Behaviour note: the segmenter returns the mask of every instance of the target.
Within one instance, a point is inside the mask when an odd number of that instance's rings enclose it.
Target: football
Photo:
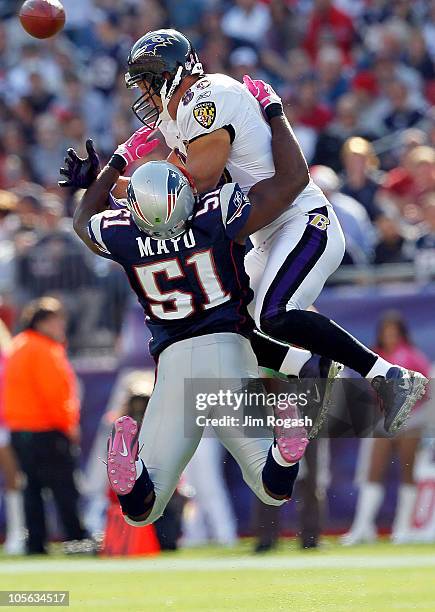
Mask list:
[[[32,36],[39,39],[44,39],[52,37],[63,29],[65,22],[65,11],[59,0],[26,0],[22,6],[18,16],[25,31]]]

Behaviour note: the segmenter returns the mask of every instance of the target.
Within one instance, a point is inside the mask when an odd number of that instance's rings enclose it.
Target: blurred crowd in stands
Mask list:
[[[124,86],[126,58],[132,42],[149,30],[174,26],[191,38],[208,72],[224,72],[240,80],[245,73],[270,81],[286,102],[288,117],[310,164],[314,180],[323,188],[335,207],[347,237],[346,265],[414,264],[417,279],[427,281],[435,272],[435,0],[136,0],[63,0],[68,19],[63,34],[41,43],[23,33],[16,16],[16,0],[3,0],[0,10],[0,295],[2,300],[0,315],[11,325],[15,310],[29,299],[50,293],[60,296],[70,308],[78,346],[97,327],[96,343],[106,346],[119,330],[121,314],[129,292],[117,267],[86,254],[72,232],[70,217],[76,195],[58,189],[58,170],[70,145],[83,154],[86,137],[92,137],[104,159],[139,126],[130,108],[133,96]],[[167,152],[163,143],[155,156],[162,157]]]

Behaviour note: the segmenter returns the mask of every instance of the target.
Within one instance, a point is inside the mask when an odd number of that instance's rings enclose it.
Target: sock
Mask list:
[[[383,487],[380,483],[366,482],[360,486],[355,517],[351,528],[351,532],[367,531],[375,528],[375,520],[383,498]]]
[[[272,452],[273,444],[269,450],[269,452],[262,473],[263,484],[266,486],[268,491],[278,496],[285,496],[289,500],[293,491],[293,487],[297,477],[299,469],[299,463],[291,465],[284,466],[277,463],[273,456]]]
[[[304,349],[300,349],[295,347],[289,347],[286,355],[281,365],[280,372],[288,376],[290,375],[298,376],[302,368],[312,356],[312,353]]]
[[[288,376],[298,376],[300,371],[305,363],[311,358],[311,352],[291,346],[268,337],[255,329],[251,339],[251,345],[257,358],[260,367],[271,369]]]
[[[415,504],[417,493],[417,489],[415,485],[409,484],[402,484],[399,488],[397,505],[395,517],[392,530],[392,538],[405,534],[411,529],[411,519]]]
[[[311,352],[337,361],[353,369],[365,377],[372,368],[376,361],[378,356],[366,347],[346,331],[325,316],[315,312],[293,309],[270,318],[266,318],[261,321],[262,330],[267,334],[284,342],[303,347]]]
[[[140,516],[150,509],[154,503],[154,496],[151,502],[146,503],[145,500],[151,492],[154,492],[154,485],[151,480],[145,466],[142,461],[142,471],[131,491],[125,495],[119,495],[117,496],[122,509],[123,513],[133,517]]]
[[[6,519],[7,537],[18,538],[23,536],[24,532],[24,519],[22,495],[21,491],[17,490],[8,490],[5,494],[5,505]]]
[[[377,359],[373,366],[365,376],[370,379],[379,376],[385,377],[388,370],[394,365],[380,357],[377,357]]]

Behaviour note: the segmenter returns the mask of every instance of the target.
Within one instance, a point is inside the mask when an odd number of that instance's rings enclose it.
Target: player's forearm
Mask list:
[[[270,122],[272,133],[272,150],[275,169],[274,176],[259,182],[252,187],[248,195],[252,203],[256,206],[263,206],[266,210],[272,221],[287,208],[308,184],[310,176],[307,164],[302,152],[287,120],[283,114],[272,118]]]
[[[79,236],[91,250],[95,250],[95,246],[89,238],[87,229],[89,221],[93,215],[103,211],[107,208],[107,204],[110,192],[120,175],[118,170],[110,166],[106,166],[97,178],[85,192],[74,213],[73,222],[74,229]]]
[[[248,196],[252,205],[248,220],[239,238],[243,239],[276,220],[291,204],[309,182],[309,171],[304,157],[285,116],[275,116],[270,121],[272,132],[272,149],[275,166],[275,176],[259,182],[250,189]]]
[[[122,199],[126,198],[127,193],[127,189],[129,181],[129,177],[127,177],[119,176],[111,192],[114,198],[117,199]]]
[[[267,179],[270,187],[278,192],[280,196],[286,198],[288,205],[296,198],[309,182],[309,172],[307,163],[295,136],[285,115],[280,115],[272,118],[269,122],[272,132],[272,151],[275,170],[275,174],[271,179]]]

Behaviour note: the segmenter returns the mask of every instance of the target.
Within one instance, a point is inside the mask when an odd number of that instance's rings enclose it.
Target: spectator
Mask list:
[[[90,336],[96,329],[104,293],[96,290],[96,275],[87,252],[78,240],[72,230],[71,220],[64,218],[63,206],[57,196],[45,196],[45,200],[40,205],[37,230],[34,234],[34,241],[28,242],[27,247],[23,248],[17,259],[17,276],[18,284],[25,298],[36,298],[48,293],[61,297],[67,309],[70,319],[71,349],[75,350],[79,347],[91,343]]]
[[[369,126],[374,136],[382,136],[385,132],[385,128],[383,124],[383,118],[388,110],[388,103],[385,97],[381,94],[377,78],[374,72],[369,70],[363,70],[355,75],[351,84],[351,90],[356,100],[359,111],[359,121],[361,126]]]
[[[316,66],[319,80],[321,96],[323,100],[330,108],[334,108],[338,99],[348,91],[349,85],[349,80],[348,76],[343,68],[344,60],[344,56],[342,51],[338,47],[328,46],[321,49],[318,54]]]
[[[47,554],[47,534],[42,489],[47,486],[52,492],[68,540],[83,540],[87,536],[78,516],[78,493],[73,476],[75,467],[72,448],[78,442],[79,402],[74,374],[66,356],[64,345],[65,341],[66,318],[61,303],[53,298],[46,297],[31,303],[25,308],[22,320],[24,330],[14,338],[6,359],[4,374],[4,407],[6,423],[11,431],[12,443],[21,469],[25,475],[24,502],[26,525],[28,531],[27,554]]]
[[[374,221],[380,213],[376,198],[380,185],[377,174],[379,166],[379,161],[375,154],[372,144],[368,141],[359,137],[353,137],[346,141],[343,146],[341,153],[344,167],[343,180],[340,191],[345,194],[353,198],[363,205],[371,220]]]
[[[332,169],[325,166],[317,166],[311,167],[311,175],[314,181],[324,192],[326,196],[333,206],[341,225],[346,238],[346,251],[342,264],[366,264],[370,262],[372,258],[372,251],[374,243],[374,231],[368,215],[365,209],[356,199],[339,192],[340,182],[338,176]]]
[[[41,74],[37,72],[32,72],[29,76],[29,92],[24,96],[24,100],[30,108],[32,114],[35,116],[48,112],[55,98],[54,94],[48,90]]]
[[[300,40],[300,34],[297,20],[296,11],[284,0],[271,0],[269,3],[270,19],[270,25],[265,40],[265,46],[268,50],[281,56],[291,50],[297,47]]]
[[[222,22],[222,29],[225,35],[232,39],[237,46],[246,42],[258,47],[261,44],[270,26],[270,17],[268,8],[256,0],[236,0],[233,6],[224,15]]]
[[[375,249],[374,264],[382,264],[405,263],[411,261],[410,245],[407,242],[400,227],[398,220],[393,216],[383,215],[377,218],[376,225],[379,236]]]
[[[0,190],[0,244],[4,241],[10,240],[11,236],[12,224],[10,222],[17,208],[18,198],[12,193],[6,191]]]
[[[423,199],[422,205],[424,221],[421,228],[422,232],[420,236],[416,241],[414,261],[416,268],[416,274],[418,279],[429,279],[435,277],[435,191],[426,195]]]
[[[66,147],[66,143],[62,137],[61,127],[57,120],[50,114],[40,115],[36,122],[36,136],[37,144],[32,148],[31,155],[33,170],[38,181],[40,183],[50,187],[55,187],[59,178],[59,168],[63,160]]]
[[[208,540],[223,546],[231,546],[235,544],[237,539],[236,521],[223,473],[223,448],[211,431],[205,433],[198,446],[194,455],[187,466],[183,475],[185,485],[192,487],[195,494],[193,502],[193,512],[184,518],[183,525],[183,546],[191,547],[205,544]]]
[[[346,140],[351,137],[356,136],[364,137],[369,140],[373,139],[374,135],[368,127],[360,125],[358,99],[354,94],[348,93],[340,98],[337,105],[335,119],[319,136],[313,161],[316,164],[329,166],[337,172],[342,171],[341,150]]]
[[[297,532],[301,548],[306,549],[317,548],[321,532],[326,499],[326,490],[329,477],[329,445],[327,439],[320,439],[311,441],[304,456],[293,497],[298,509],[298,528]],[[280,508],[275,506],[268,506],[255,499],[253,522],[256,538],[255,553],[263,553],[277,547],[280,531]]]
[[[416,70],[422,77],[425,81],[429,81],[435,78],[435,69],[433,60],[430,56],[423,33],[417,28],[413,30],[405,52],[404,59],[405,63]]]
[[[405,129],[416,125],[423,118],[423,114],[409,99],[407,85],[399,80],[391,82],[388,88],[388,95],[391,105],[391,109],[384,120],[385,127],[389,132],[393,132]]]
[[[265,75],[259,74],[258,61],[258,54],[250,47],[238,47],[229,55],[229,62],[231,69],[231,76],[235,79],[241,82],[245,74],[249,74],[254,78],[259,78]]]
[[[320,132],[325,129],[332,120],[333,114],[325,104],[319,101],[320,92],[319,88],[319,84],[316,78],[312,77],[306,77],[299,85],[295,94],[294,105],[294,109],[298,122],[305,126]]]
[[[305,47],[315,61],[316,60],[319,49],[326,44],[335,44],[341,49],[344,54],[346,61],[350,63],[352,45],[355,39],[356,35],[351,18],[345,13],[336,7],[332,0],[314,0],[314,5],[313,10],[310,16],[305,41]]]
[[[423,22],[423,26],[422,30],[428,49],[429,53],[433,60],[435,60],[435,0],[429,0],[427,4],[427,13],[426,17]]]
[[[382,183],[382,190],[381,194],[383,201],[393,205],[396,211],[411,223],[416,223],[422,220],[420,204],[424,195],[435,190],[435,151],[432,147],[424,146],[417,146],[406,149],[402,159],[402,164],[389,172],[385,177]]]
[[[415,458],[425,420],[424,409],[420,401],[414,409],[406,426],[396,438],[375,438],[371,440],[371,450],[367,478],[360,488],[356,512],[351,529],[342,539],[343,544],[350,545],[373,540],[377,537],[375,523],[376,516],[381,506],[384,491],[383,484],[387,467],[393,454],[398,456],[400,464],[400,482],[397,507],[391,535],[392,541],[398,544],[413,541],[411,530],[411,518],[416,498],[416,489],[413,472]],[[405,367],[422,372],[425,376],[429,376],[430,365],[426,357],[416,348],[411,339],[406,323],[400,313],[390,312],[385,314],[378,325],[376,346],[374,350],[384,358]]]

